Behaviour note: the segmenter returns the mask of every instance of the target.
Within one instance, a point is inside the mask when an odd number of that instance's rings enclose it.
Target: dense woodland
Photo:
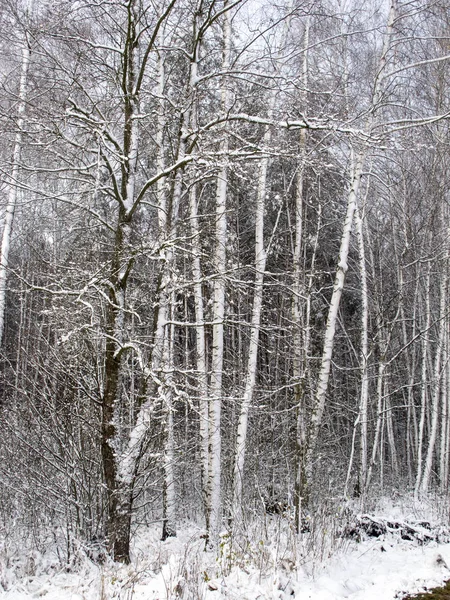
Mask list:
[[[335,498],[357,497],[362,509],[378,494],[409,490],[418,498],[428,493],[448,493],[450,440],[449,222],[450,8],[447,0],[398,0],[361,2],[331,0],[2,0],[0,11],[0,191],[2,240],[0,270],[0,533],[18,533],[35,543],[51,537],[67,557],[75,544],[103,543],[114,560],[129,562],[130,541],[138,527],[159,521],[163,538],[174,535],[184,518],[204,524],[206,544],[214,547],[223,528],[237,535],[265,511],[284,510],[301,536],[302,518]]]

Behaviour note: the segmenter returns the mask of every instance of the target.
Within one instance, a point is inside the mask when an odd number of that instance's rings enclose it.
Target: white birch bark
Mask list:
[[[209,463],[209,410],[207,364],[204,317],[205,312],[202,288],[202,282],[200,234],[196,193],[195,185],[191,187],[189,196],[190,208],[190,223],[192,234],[192,273],[194,281],[194,292],[196,343],[196,365],[199,400],[199,418],[200,440],[202,491],[204,506],[204,511],[206,519],[206,530],[209,531],[210,502],[208,481]]]
[[[20,159],[23,142],[23,130],[28,84],[28,74],[31,51],[26,39],[22,51],[22,60],[18,99],[17,118],[17,128],[15,136],[12,161],[12,168],[10,176],[7,181],[8,185],[8,196],[3,228],[1,245],[0,266],[0,346],[3,338],[6,304],[6,290],[9,262],[9,254],[13,224],[17,201],[18,189],[18,183],[20,164]]]
[[[269,159],[267,155],[260,161],[256,205],[255,240],[255,272],[254,293],[249,344],[249,349],[245,388],[240,410],[237,435],[234,466],[233,487],[232,515],[235,520],[239,521],[238,517],[242,509],[243,478],[246,446],[249,412],[255,386],[261,317],[263,294],[264,275],[266,266],[266,253],[264,245],[264,216],[267,172],[269,164]],[[271,130],[267,128],[264,137],[264,148],[269,148],[271,139]],[[273,94],[269,111],[269,118],[271,118],[272,108],[275,98]]]
[[[361,425],[360,448],[360,485],[362,486],[367,474],[367,451],[368,445],[367,432],[368,410],[369,377],[368,370],[369,343],[368,340],[368,320],[369,314],[368,295],[367,274],[365,252],[362,221],[358,209],[356,211],[356,227],[360,259],[361,291],[362,314],[361,315],[361,376],[360,409]]]
[[[368,338],[368,319],[369,315],[368,296],[367,274],[363,225],[359,209],[357,206],[355,212],[355,227],[358,241],[359,263],[361,282],[361,350],[360,368],[361,372],[361,384],[359,410],[355,423],[351,454],[344,491],[344,495],[347,495],[354,455],[355,439],[358,424],[360,427],[360,448],[359,485],[361,493],[361,506],[364,506],[364,485],[367,475],[367,456],[368,446],[367,431],[368,409],[368,397],[369,387],[368,364],[369,349]]]
[[[164,266],[158,298],[159,302],[155,344],[153,349],[151,371],[157,385],[157,400],[165,414],[164,466],[163,511],[163,524],[162,539],[176,535],[176,506],[174,464],[173,383],[172,347],[173,343],[174,328],[169,324],[171,309],[173,305],[173,292],[172,285],[175,262],[175,249],[171,241],[176,237],[179,206],[181,198],[183,177],[182,169],[175,174],[174,188],[168,217],[166,246],[164,261]],[[179,145],[178,158],[183,159],[185,152],[185,138],[181,138]],[[149,397],[143,410],[151,411],[152,399]]]
[[[209,532],[209,521],[211,509],[210,487],[208,483],[209,477],[209,425],[210,421],[209,412],[208,385],[208,369],[205,336],[205,311],[202,287],[201,249],[200,239],[201,233],[198,214],[197,193],[197,188],[195,184],[190,187],[189,196],[190,224],[192,235],[192,270],[195,313],[196,353],[196,363],[198,394],[201,468],[201,479],[202,493],[206,523],[206,531]],[[191,77],[193,83],[197,80],[198,61],[199,49],[195,53],[191,68]],[[192,114],[191,121],[193,129],[197,129],[197,115],[195,98],[193,98]]]
[[[164,130],[166,124],[165,111],[164,91],[165,83],[165,69],[164,56],[160,54],[158,60],[158,86],[157,91],[159,99],[158,120],[158,125],[156,137],[157,147],[157,166],[159,172],[163,172],[165,167]],[[160,259],[167,264],[167,252],[164,248],[170,234],[167,230],[170,225],[167,221],[167,206],[166,183],[164,178],[160,178],[157,183],[157,190],[158,206],[157,211],[158,219],[159,241],[158,239]],[[151,369],[154,373],[158,371],[163,354],[166,318],[166,298],[164,293],[160,293],[156,324],[153,341]],[[170,268],[164,267],[165,277],[165,281],[160,281],[161,292],[167,284],[170,276],[168,272]],[[162,29],[158,40],[162,48],[164,45],[164,31]],[[174,195],[180,191],[176,188]]]
[[[422,353],[421,374],[421,407],[418,436],[417,463],[416,480],[414,494],[415,498],[418,499],[423,469],[423,451],[425,424],[428,399],[428,376],[429,334],[431,319],[430,292],[431,264],[429,264],[426,277],[425,300],[425,309],[426,313],[425,318],[424,331],[421,342]]]
[[[157,93],[159,100],[156,137],[157,151],[157,168],[160,173],[164,172],[165,165],[164,138],[164,129],[166,125],[166,119],[165,112],[166,104],[164,99],[165,83],[165,67],[164,56],[160,53],[158,57],[158,82]],[[160,239],[160,248],[165,240],[163,238],[166,232],[167,220],[166,191],[166,183],[165,178],[160,178],[157,183],[158,213],[158,224]],[[159,43],[162,48],[164,45],[164,30],[162,27],[159,39]]]
[[[210,525],[211,541],[215,544],[219,531],[221,515],[221,415],[224,339],[225,289],[227,226],[226,204],[228,181],[228,158],[229,138],[225,129],[220,148],[223,162],[218,175],[217,182],[215,214],[216,223],[215,236],[214,264],[216,275],[214,282],[213,305],[213,334],[210,389],[210,407],[209,411],[210,427],[210,488],[211,508],[209,521]],[[224,15],[223,36],[223,53],[222,68],[224,73],[228,72],[230,64],[231,38],[231,19],[230,12],[226,11]],[[230,103],[230,94],[228,76],[223,76],[221,93],[222,111],[226,116]]]
[[[221,407],[223,364],[224,342],[225,277],[226,263],[226,215],[227,167],[223,166],[218,177],[216,204],[216,237],[215,262],[216,278],[214,284],[213,311],[213,336],[211,370],[209,420],[210,428],[210,496],[211,500],[210,525],[211,534],[214,539],[218,532],[221,508]]]

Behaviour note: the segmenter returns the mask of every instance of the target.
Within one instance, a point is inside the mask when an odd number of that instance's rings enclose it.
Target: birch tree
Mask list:
[[[307,495],[306,474],[304,470],[304,454],[306,450],[305,409],[305,394],[308,365],[308,357],[310,350],[309,315],[304,319],[303,300],[306,295],[304,280],[302,253],[304,249],[303,244],[304,183],[307,153],[307,132],[305,128],[300,131],[299,148],[299,160],[295,192],[295,237],[293,253],[293,285],[292,316],[294,329],[293,340],[294,349],[293,374],[295,381],[294,394],[297,414],[296,435],[296,455],[297,469],[295,485],[295,492],[296,530],[298,534],[301,529],[302,497]],[[301,100],[302,110],[306,115],[308,110],[307,93],[309,83],[308,74],[309,17],[305,27],[301,83],[302,87]],[[310,301],[310,294],[306,302]]]
[[[228,183],[228,157],[229,141],[228,132],[224,129],[220,145],[221,165],[217,178],[215,214],[215,238],[214,261],[215,274],[213,297],[213,333],[211,367],[209,423],[210,431],[210,464],[209,469],[210,503],[210,510],[209,523],[213,542],[219,531],[221,512],[221,414],[224,338],[225,301],[226,281],[225,276],[226,270],[227,220],[226,206]],[[227,73],[230,67],[231,53],[231,17],[230,12],[226,11],[223,18],[223,44],[222,69],[225,74],[222,79],[221,86],[221,112],[225,116],[230,108],[231,92]]]
[[[31,53],[30,41],[25,33],[24,35],[22,54],[21,73],[20,78],[18,95],[17,116],[16,131],[13,148],[11,171],[7,181],[8,196],[3,225],[0,261],[0,345],[3,339],[6,304],[6,299],[7,281],[9,262],[9,255],[14,218],[18,195],[21,151],[23,142],[23,130],[25,119],[25,115],[28,87],[28,75]]]
[[[266,267],[266,250],[264,242],[264,214],[267,191],[266,187],[269,159],[267,155],[262,159],[259,167],[257,191],[255,214],[255,271],[254,292],[250,330],[248,359],[244,392],[240,408],[236,445],[234,464],[232,516],[238,521],[243,508],[242,498],[243,494],[244,468],[249,412],[256,382],[257,362],[263,293],[264,275]],[[271,136],[271,130],[267,128],[263,140],[265,149],[270,146]],[[275,102],[275,95],[272,95],[271,103]],[[269,113],[270,118],[273,106],[270,106]]]
[[[369,310],[366,260],[365,245],[363,229],[363,223],[358,205],[355,211],[355,226],[358,242],[359,259],[361,282],[361,302],[362,306],[361,319],[361,386],[358,416],[355,422],[352,443],[351,453],[344,492],[344,496],[347,494],[354,455],[355,436],[358,424],[360,427],[360,452],[359,471],[357,485],[359,492],[363,491],[361,502],[361,506],[364,506],[364,483],[367,479],[368,423],[369,376],[368,367],[369,349],[368,330]]]
[[[347,206],[340,246],[339,257],[333,290],[330,304],[325,332],[321,365],[314,404],[312,408],[307,441],[307,448],[305,458],[306,477],[311,478],[313,466],[313,456],[324,411],[329,379],[338,312],[347,270],[350,240],[357,199],[368,149],[368,145],[366,141],[357,152],[347,198]],[[387,58],[391,47],[396,10],[395,2],[391,2],[383,46],[376,75],[368,118],[365,125],[365,133],[370,136],[375,122],[375,113],[378,107],[382,94]]]

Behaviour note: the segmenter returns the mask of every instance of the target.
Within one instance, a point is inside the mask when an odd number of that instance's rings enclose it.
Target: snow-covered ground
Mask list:
[[[96,565],[81,552],[77,562],[71,569],[62,568],[52,553],[21,556],[4,551],[0,557],[0,597],[10,600],[41,598],[48,600],[165,600],[178,598],[188,600],[286,600],[292,598],[322,600],[388,600],[401,597],[403,592],[412,592],[435,586],[450,578],[450,544],[431,542],[425,545],[403,540],[399,536],[389,535],[364,540],[358,543],[334,536],[332,545],[326,530],[316,532],[314,542],[305,533],[302,545],[293,549],[293,539],[281,517],[269,517],[261,530],[255,530],[245,547],[231,551],[228,538],[223,536],[218,558],[213,552],[204,552],[200,528],[187,524],[181,528],[178,537],[159,542],[159,529],[142,531],[135,541],[132,566],[120,566],[112,564]],[[409,515],[392,506],[385,507],[384,516],[392,519],[425,518],[424,512]],[[294,569],[294,552],[302,566]]]

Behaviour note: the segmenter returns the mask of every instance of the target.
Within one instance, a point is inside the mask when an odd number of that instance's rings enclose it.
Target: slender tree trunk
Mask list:
[[[164,472],[165,476],[163,490],[163,521],[162,540],[176,536],[176,502],[175,479],[175,466],[174,462],[175,456],[174,419],[173,392],[173,367],[174,324],[169,324],[167,333],[164,343],[163,361],[164,371],[160,373],[161,385],[159,391],[161,401],[166,414],[165,421],[165,441]],[[169,313],[173,317],[174,298],[172,291],[170,302]]]
[[[295,235],[293,257],[293,289],[292,310],[293,332],[293,358],[294,398],[296,409],[296,441],[294,502],[295,514],[295,524],[297,535],[301,530],[302,500],[307,501],[308,492],[305,468],[306,437],[305,422],[305,395],[310,336],[309,326],[310,306],[308,303],[306,321],[303,308],[305,285],[304,265],[302,255],[304,249],[303,242],[304,186],[307,146],[307,131],[303,128],[300,132],[299,147],[299,156],[295,195]],[[303,51],[302,76],[302,89],[301,99],[302,110],[306,116],[308,108],[307,104],[308,72],[308,53],[310,25],[308,20],[305,27],[305,35]]]
[[[384,471],[385,449],[385,440],[386,412],[386,405],[385,382],[383,378],[383,398],[382,402],[381,423],[381,430],[379,448],[379,471],[380,489],[382,495],[384,492]]]
[[[414,478],[414,464],[416,459],[415,454],[417,447],[417,418],[415,402],[415,394],[416,352],[416,345],[412,344],[409,348],[405,302],[407,298],[407,293],[405,285],[405,259],[410,246],[407,228],[407,205],[408,193],[406,189],[402,190],[402,225],[401,230],[403,241],[403,248],[398,261],[399,313],[402,330],[402,342],[405,349],[405,360],[407,368],[408,379],[407,392],[407,424],[406,455],[408,474],[408,480],[411,485]],[[414,341],[416,334],[416,313],[418,302],[416,301],[417,297],[419,282],[419,278],[417,278],[414,290],[411,337]],[[394,237],[395,240],[395,231],[393,231]]]
[[[445,311],[445,299],[444,302],[444,314],[440,317],[445,321],[441,325],[443,329],[442,334],[443,339],[442,344],[443,357],[442,382],[442,410],[440,438],[439,482],[441,490],[445,492],[448,488],[450,443],[449,439],[450,433],[450,360],[450,320],[448,311]],[[447,223],[446,232],[446,254],[443,261],[443,272],[441,276],[446,282],[447,288],[447,297],[450,290],[449,278],[450,264],[450,226],[448,226],[449,211],[443,202],[442,207],[442,222]]]
[[[392,470],[395,480],[398,480],[399,472],[398,459],[395,440],[393,421],[391,404],[389,396],[386,389],[385,396],[385,413],[386,429],[390,453]]]
[[[421,345],[422,349],[421,380],[421,407],[418,438],[417,459],[417,465],[415,489],[414,495],[418,500],[423,469],[422,461],[426,415],[428,401],[428,384],[429,334],[431,319],[430,294],[431,263],[429,264],[426,277],[425,292],[425,309],[426,313]]]
[[[261,161],[259,171],[256,206],[255,241],[255,272],[254,293],[247,368],[245,387],[239,415],[234,465],[233,491],[232,518],[239,521],[238,517],[242,512],[243,479],[247,434],[249,410],[255,387],[262,305],[264,276],[266,265],[266,253],[264,245],[264,218],[267,172],[269,164],[269,159],[266,155]],[[264,137],[264,148],[270,147],[271,131],[267,128]],[[271,118],[272,105],[269,110],[269,118]],[[271,105],[276,97],[272,96]]]
[[[210,419],[209,412],[207,365],[206,345],[205,341],[204,308],[202,285],[200,234],[196,193],[196,186],[192,185],[189,197],[190,205],[190,223],[192,234],[192,271],[194,282],[194,292],[196,343],[196,368],[199,399],[199,415],[202,493],[206,523],[206,531],[210,532],[209,520],[211,508],[210,503],[210,488],[208,484],[209,460],[209,423]]]
[[[415,458],[415,453],[417,446],[417,437],[418,439],[416,409],[414,396],[416,363],[416,351],[414,345],[411,350],[407,349],[407,355],[406,359],[408,376],[407,397],[407,438],[406,442],[408,475],[409,482],[413,482],[413,465]],[[403,268],[400,266],[400,317],[402,324],[403,345],[406,349],[408,345],[408,339],[404,306],[403,277]],[[411,337],[414,339],[416,334],[416,302],[414,302]],[[408,357],[411,351],[413,357]],[[415,292],[417,294],[417,287]]]
[[[380,467],[382,462],[382,454],[380,440],[382,436],[382,429],[384,421],[384,374],[385,370],[384,353],[379,359],[377,379],[377,418],[370,462],[368,467],[366,479],[364,483],[364,495],[367,496],[371,481],[373,469],[376,463],[377,454],[380,453]],[[384,342],[380,342],[384,346]]]
[[[361,378],[361,384],[359,410],[354,429],[354,434],[356,434],[357,425],[360,425],[360,462],[357,486],[361,495],[361,506],[364,507],[364,483],[367,477],[367,459],[368,443],[367,434],[369,382],[368,367],[369,346],[368,341],[368,318],[369,314],[368,297],[367,274],[364,239],[362,221],[358,207],[355,209],[355,227],[358,241],[359,259],[361,283],[361,358],[360,362]],[[346,496],[350,477],[354,453],[355,439],[355,435],[353,435],[352,447],[344,493]]]
[[[446,359],[444,370],[442,386],[442,420],[440,446],[440,461],[439,472],[440,488],[444,493],[448,488],[449,464],[449,456],[450,446],[449,442],[450,426],[450,409],[449,405],[450,397],[449,389],[450,385],[450,365],[449,354],[450,348],[449,339],[450,335],[448,317],[447,320],[445,338],[444,355]]]
[[[211,368],[209,418],[210,430],[210,463],[209,474],[211,507],[209,520],[211,537],[211,541],[215,543],[219,531],[221,515],[221,416],[224,340],[225,292],[227,225],[226,203],[228,183],[228,155],[229,141],[228,132],[224,130],[220,148],[223,162],[217,180],[215,215],[216,228],[215,233],[214,265],[216,276],[214,281],[213,304],[213,336]],[[222,68],[224,73],[228,72],[230,65],[231,37],[231,17],[228,10],[224,15],[223,38],[224,42]],[[225,75],[222,82],[222,112],[227,115],[230,102],[229,78]]]
[[[31,52],[30,47],[26,39],[22,51],[22,64],[18,98],[17,121],[17,127],[14,144],[12,162],[12,169],[8,184],[8,195],[1,242],[0,271],[0,346],[3,338],[6,304],[6,287],[9,263],[9,254],[14,217],[17,201],[19,172],[20,166],[20,159],[23,141],[23,129],[28,87],[28,74]]]
[[[192,183],[189,193],[189,203],[190,225],[192,236],[192,268],[195,316],[195,332],[196,354],[195,358],[198,393],[200,449],[202,500],[205,519],[205,528],[208,536],[210,530],[211,496],[211,486],[209,485],[210,457],[209,447],[210,439],[209,431],[210,427],[209,400],[208,395],[208,365],[205,333],[205,310],[202,283],[203,277],[201,263],[201,231],[198,213],[197,185]],[[191,87],[194,92],[197,79],[198,62],[200,51],[198,44],[193,53],[193,59],[191,65]],[[193,94],[193,101],[191,115],[191,125],[194,130],[198,128],[197,109],[195,94]]]
[[[433,377],[432,408],[431,430],[428,445],[426,458],[421,485],[421,493],[427,493],[432,470],[433,458],[438,432],[439,414],[442,374],[441,370],[443,351],[445,343],[447,324],[448,298],[448,282],[447,269],[444,267],[444,272],[441,276],[440,295],[439,325],[438,330],[438,340],[436,350]],[[441,428],[445,427],[443,422]]]
[[[361,424],[360,459],[360,466],[359,483],[362,488],[367,475],[367,456],[368,442],[367,433],[368,411],[369,384],[368,361],[369,354],[368,331],[368,318],[369,312],[368,297],[367,274],[362,221],[357,209],[356,216],[356,225],[360,258],[361,288],[362,311],[361,320],[361,390],[360,404]],[[364,497],[362,497],[362,502],[364,501]]]
[[[155,378],[157,402],[164,414],[164,427],[165,431],[164,452],[163,519],[163,527],[162,536],[163,540],[176,535],[176,514],[175,491],[174,462],[174,433],[173,410],[173,341],[174,329],[170,322],[173,309],[173,276],[176,256],[173,241],[177,231],[178,215],[182,192],[183,170],[179,169],[176,174],[167,217],[166,247],[164,253],[164,263],[160,286],[158,293],[158,313],[154,345],[152,353],[152,363],[151,370]],[[185,140],[182,136],[179,142],[178,159],[182,160],[185,155]],[[149,396],[146,404],[150,407],[152,401]]]

